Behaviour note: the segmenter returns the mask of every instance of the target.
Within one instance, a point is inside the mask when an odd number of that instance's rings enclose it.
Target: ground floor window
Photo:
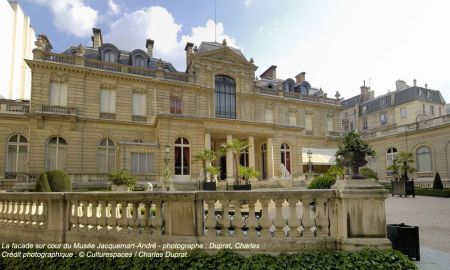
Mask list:
[[[428,146],[420,146],[416,151],[416,152],[417,172],[428,172],[432,171],[432,167],[431,150]]]
[[[179,137],[175,142],[175,175],[190,175],[190,147],[188,139],[184,137]]]
[[[24,136],[20,135],[13,135],[8,141],[7,145],[6,168],[6,172],[9,173],[26,172],[27,170],[28,145],[28,141]]]
[[[66,166],[67,150],[67,144],[65,139],[59,136],[54,136],[49,139],[47,143],[46,160],[46,170],[52,170],[56,169],[60,170],[64,170]]]
[[[291,165],[290,152],[290,148],[288,144],[284,143],[281,146],[281,162],[288,171],[290,174],[291,172]]]
[[[153,171],[153,153],[131,153],[131,173],[136,174],[145,174],[152,173]]]

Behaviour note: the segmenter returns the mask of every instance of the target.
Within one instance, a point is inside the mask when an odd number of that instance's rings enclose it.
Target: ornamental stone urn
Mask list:
[[[352,179],[363,179],[364,177],[359,174],[359,168],[367,164],[366,155],[364,152],[360,152],[357,151],[353,152],[349,152],[344,154],[343,157],[343,165],[350,168],[351,175]]]

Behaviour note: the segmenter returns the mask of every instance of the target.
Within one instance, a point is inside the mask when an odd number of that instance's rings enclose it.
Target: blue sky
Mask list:
[[[448,31],[450,24],[450,1],[442,0],[280,0],[217,0],[217,40],[227,39],[229,45],[240,48],[248,58],[253,57],[258,67],[257,76],[272,64],[277,65],[278,78],[292,77],[304,70],[308,80],[314,87],[321,87],[332,97],[338,89],[344,98],[357,94],[364,80],[380,95],[395,89],[395,80],[402,79],[411,85],[415,77],[420,87],[427,83],[429,88],[441,90],[446,100],[450,103],[450,75],[449,71],[450,55],[450,38]],[[187,41],[199,44],[201,40],[214,41],[214,0],[167,0],[163,1],[87,0],[21,0],[21,6],[29,17],[36,32],[48,34],[55,51],[62,51],[71,45],[90,45],[91,27],[101,28],[105,42],[110,42],[128,50],[144,47],[146,38],[155,39],[154,56],[170,61],[180,70],[185,69],[184,46]]]

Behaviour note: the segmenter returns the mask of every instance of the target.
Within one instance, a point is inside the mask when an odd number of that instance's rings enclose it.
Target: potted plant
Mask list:
[[[213,166],[209,166],[206,171],[211,174],[211,181],[203,182],[203,190],[216,190],[216,183],[218,180],[218,175],[219,175],[221,171],[219,167]]]
[[[235,180],[234,185],[235,187],[241,185],[241,183],[239,173],[239,162],[241,153],[248,149],[249,148],[249,144],[247,140],[241,140],[235,139],[230,142],[222,146],[221,147],[220,152],[223,154],[227,154],[225,153],[231,152],[233,157],[234,176]]]
[[[259,172],[253,168],[249,167],[239,166],[239,176],[240,174],[242,179],[244,183],[245,184],[235,185],[234,188],[236,190],[251,190],[251,185],[249,182],[249,181],[251,178],[255,178],[259,176]]]
[[[417,170],[410,164],[414,164],[414,153],[406,151],[403,151],[398,154],[398,156],[393,160],[393,164],[387,168],[393,173],[393,176],[398,180],[402,180],[404,181],[409,180],[408,173],[413,173]]]
[[[109,180],[112,184],[111,189],[113,191],[131,191],[132,189],[136,184],[137,180],[135,176],[131,174],[126,170],[123,170],[114,172],[108,174],[108,182]]]
[[[207,163],[210,162],[214,161],[216,158],[216,153],[213,151],[206,149],[205,149],[195,155],[193,161],[196,162],[202,162],[203,176],[203,189],[206,190],[216,190],[216,182],[211,179],[208,179],[208,170]]]
[[[365,177],[359,175],[359,168],[367,164],[366,156],[375,157],[375,152],[369,144],[363,140],[357,132],[353,131],[348,133],[338,141],[338,150],[335,154],[339,157],[342,157],[342,164],[346,167],[350,168],[351,174],[352,179],[360,179]]]

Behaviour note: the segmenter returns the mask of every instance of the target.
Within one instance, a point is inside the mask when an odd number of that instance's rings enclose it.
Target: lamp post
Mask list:
[[[311,179],[312,173],[312,160],[311,162],[312,157],[312,153],[310,149],[309,149],[307,153],[308,161],[308,165],[309,179]]]

